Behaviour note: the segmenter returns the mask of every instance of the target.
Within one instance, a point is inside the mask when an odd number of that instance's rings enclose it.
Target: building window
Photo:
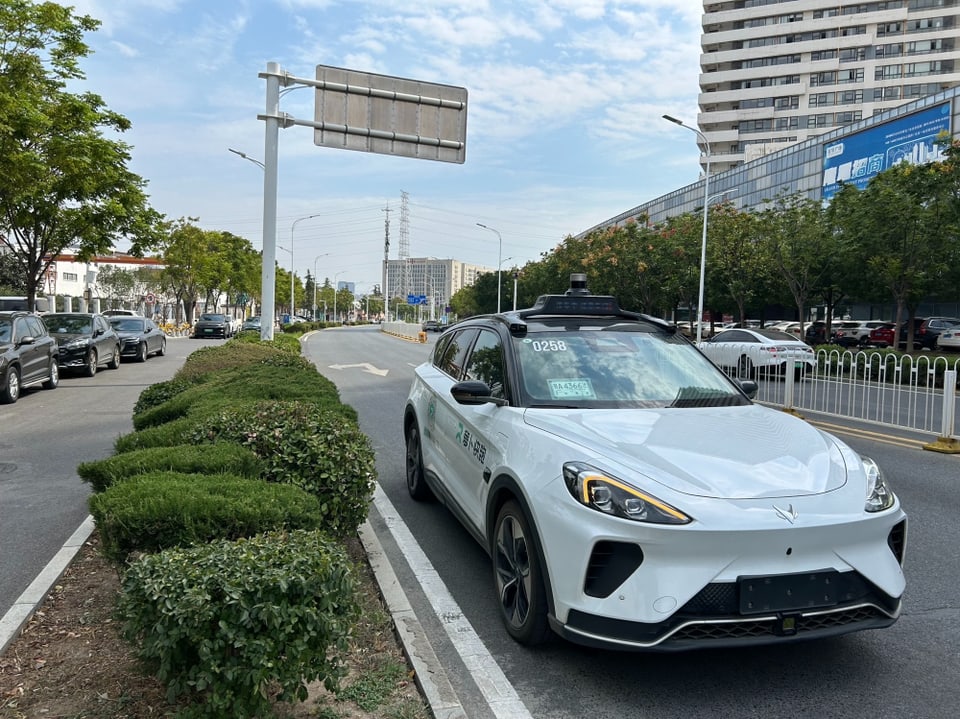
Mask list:
[[[880,23],[877,27],[877,36],[879,37],[887,35],[898,35],[903,33],[903,24],[900,22],[895,22],[891,23]]]
[[[78,274],[73,272],[62,272],[62,280],[66,282],[74,282],[78,281]]]
[[[893,100],[900,100],[900,86],[891,86],[893,87],[875,88],[873,90],[873,101],[875,102]]]

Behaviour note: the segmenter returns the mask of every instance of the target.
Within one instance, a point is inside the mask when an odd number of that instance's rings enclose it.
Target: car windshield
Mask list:
[[[11,338],[11,321],[4,319],[0,321],[0,342],[9,342]]]
[[[48,316],[45,319],[52,333],[63,334],[92,334],[92,318],[84,316],[73,316],[69,315],[61,316]]]
[[[763,328],[752,329],[752,331],[767,339],[778,341],[785,341],[796,342],[797,338],[794,336],[779,330]]]
[[[131,318],[118,317],[111,320],[111,324],[117,331],[126,332],[143,332],[143,320]]]
[[[748,400],[711,364],[690,344],[679,336],[650,332],[627,323],[598,328],[531,333],[514,339],[522,387],[532,406],[596,407],[600,408],[706,406],[747,404]]]
[[[225,322],[225,315],[221,314],[202,314],[198,321],[217,322]]]

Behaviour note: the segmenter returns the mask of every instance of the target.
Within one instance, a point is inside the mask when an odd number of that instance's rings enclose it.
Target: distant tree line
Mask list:
[[[898,164],[877,175],[863,191],[845,183],[827,206],[798,194],[782,194],[750,210],[737,210],[729,200],[709,208],[704,311],[716,319],[727,313],[739,320],[762,315],[767,307],[792,307],[795,320],[806,321],[811,307],[824,307],[828,321],[838,308],[856,301],[893,305],[898,326],[912,319],[923,301],[960,302],[960,143],[942,137],[944,160],[922,165]],[[570,273],[586,272],[591,293],[615,295],[623,307],[671,319],[676,308],[697,308],[703,214],[694,211],[652,225],[643,218],[593,232],[579,239],[569,237],[539,259],[519,269],[517,307],[529,307],[539,295],[565,291]],[[496,310],[497,276],[491,271],[450,299],[453,309],[462,317]],[[501,307],[513,306],[512,270],[503,272]]]

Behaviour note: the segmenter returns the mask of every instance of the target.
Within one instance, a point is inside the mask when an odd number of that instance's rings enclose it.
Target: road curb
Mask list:
[[[368,520],[359,529],[359,537],[407,657],[413,667],[416,681],[428,703],[435,719],[466,719],[467,715],[409,602],[407,597],[386,556],[379,539]]]
[[[9,645],[17,638],[22,628],[29,620],[94,530],[95,524],[92,516],[88,516],[84,521],[59,550],[0,620],[0,656],[4,653]]]

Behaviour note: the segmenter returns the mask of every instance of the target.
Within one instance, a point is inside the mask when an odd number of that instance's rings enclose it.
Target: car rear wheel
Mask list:
[[[162,339],[158,350],[157,353],[158,356],[162,356],[165,355],[166,351],[166,340]]]
[[[91,377],[95,376],[99,366],[97,351],[91,347],[86,355],[83,372],[86,376]]]
[[[416,422],[412,422],[406,434],[406,475],[408,492],[414,500],[421,501],[428,499],[432,496],[432,492],[425,483],[420,435]]]
[[[14,366],[10,366],[3,380],[2,388],[0,386],[0,403],[7,404],[12,404],[16,402],[20,395],[20,377],[18,368]]]
[[[138,345],[137,362],[146,362],[148,355],[148,351],[146,342],[142,342]]]
[[[42,385],[43,388],[48,390],[57,388],[59,384],[59,369],[57,360],[55,358],[50,360],[49,371],[49,377]]]
[[[519,505],[512,500],[505,503],[498,514],[495,525],[493,555],[495,587],[502,618],[508,632],[516,641],[526,645],[536,645],[545,641],[549,635],[549,627],[547,617],[547,601],[539,558],[529,524]]]

